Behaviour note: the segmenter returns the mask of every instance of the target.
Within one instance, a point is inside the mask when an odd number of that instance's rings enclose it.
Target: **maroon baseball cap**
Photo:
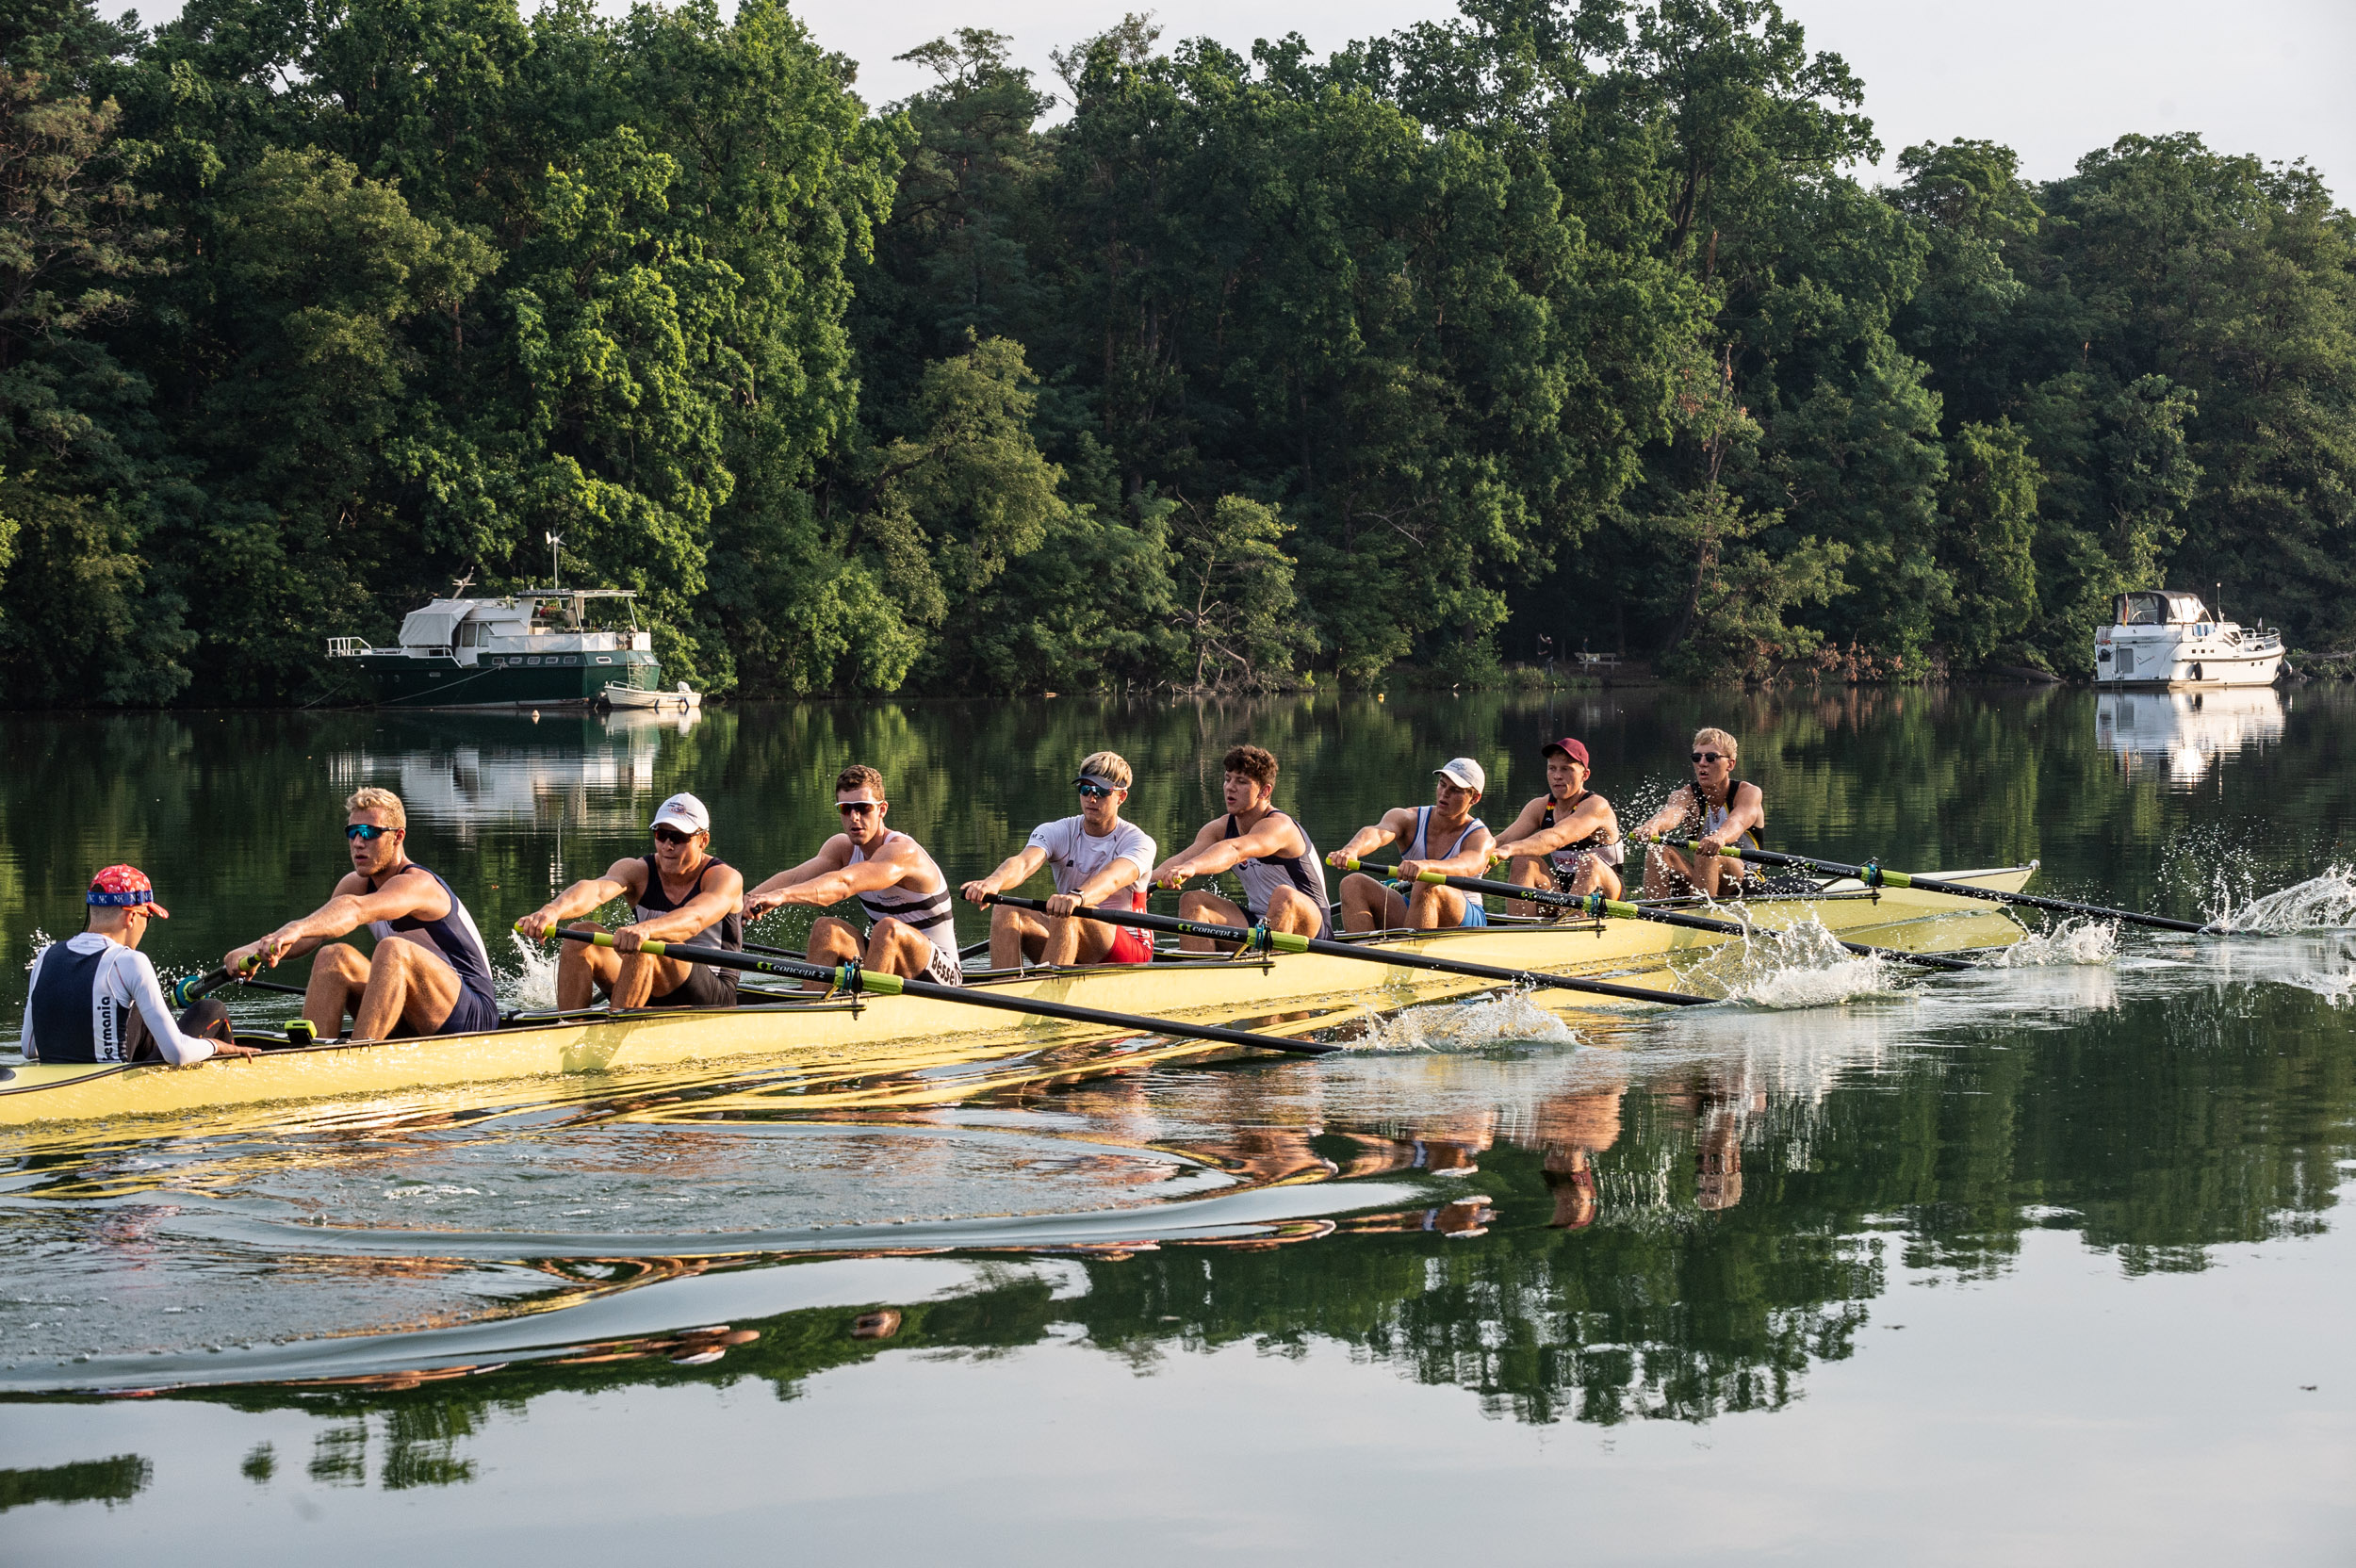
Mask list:
[[[1593,765],[1587,749],[1581,741],[1569,736],[1548,742],[1542,749],[1542,757],[1560,751],[1572,760],[1592,770]]]

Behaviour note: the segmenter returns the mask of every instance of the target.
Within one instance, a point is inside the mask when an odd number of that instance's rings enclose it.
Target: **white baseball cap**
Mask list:
[[[1481,793],[1485,793],[1485,775],[1481,765],[1471,758],[1460,757],[1451,760],[1440,768],[1434,770],[1436,774],[1447,776],[1461,787]]]
[[[708,810],[702,802],[693,793],[683,792],[673,795],[662,804],[649,827],[668,825],[685,833],[710,832],[710,819]]]

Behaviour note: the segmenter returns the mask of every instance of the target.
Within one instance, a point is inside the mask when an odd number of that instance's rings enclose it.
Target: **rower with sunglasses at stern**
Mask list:
[[[226,955],[223,965],[234,973],[315,953],[303,1014],[322,1039],[339,1036],[347,1013],[352,1018],[352,1037],[359,1041],[496,1031],[499,1019],[487,954],[471,915],[441,876],[406,857],[405,809],[398,794],[368,786],[349,796],[347,836],[352,868],[320,908]],[[368,957],[337,939],[365,925],[376,940]]]
[[[1046,917],[1000,904],[991,906],[990,960],[992,969],[1016,969],[1024,958],[1053,966],[1151,963],[1152,940],[1143,931],[1074,917],[1072,911],[1083,906],[1109,905],[1140,912],[1146,907],[1146,883],[1158,858],[1154,839],[1119,815],[1134,777],[1129,764],[1114,752],[1101,751],[1083,759],[1075,783],[1082,808],[1080,814],[1039,825],[1023,849],[1002,863],[990,875],[963,884],[960,894],[973,904],[1025,883],[1044,866],[1050,869],[1056,891],[1046,903]]]
[[[563,1011],[585,1010],[601,991],[614,1011],[646,1007],[728,1007],[737,1004],[737,972],[646,954],[643,942],[689,943],[737,951],[742,947],[744,884],[741,873],[710,854],[710,816],[704,803],[688,792],[665,799],[650,825],[654,853],[616,860],[601,877],[577,881],[515,926],[528,940],[542,941],[552,929],[585,916],[615,898],[630,904],[632,920],[615,929],[612,948],[576,941],[564,943],[558,960],[557,1001]]]
[[[963,982],[949,885],[930,855],[908,834],[887,827],[889,806],[882,775],[873,767],[854,763],[839,772],[835,788],[842,831],[828,839],[815,857],[761,883],[745,901],[749,919],[786,906],[826,907],[856,896],[871,923],[864,939],[849,922],[830,915],[815,920],[805,952],[810,963],[833,966],[855,961],[869,970],[956,987]],[[826,990],[825,984],[805,981],[803,990]]]
[[[1666,834],[1699,842],[1699,857],[1668,845],[1653,845],[1647,853],[1644,882],[1644,897],[1655,900],[1697,891],[1710,898],[1741,893],[1745,863],[1715,853],[1739,840],[1759,848],[1764,825],[1764,796],[1758,785],[1736,779],[1738,742],[1725,730],[1707,727],[1694,734],[1691,755],[1692,779],[1672,794],[1663,808],[1630,835],[1641,840]]]

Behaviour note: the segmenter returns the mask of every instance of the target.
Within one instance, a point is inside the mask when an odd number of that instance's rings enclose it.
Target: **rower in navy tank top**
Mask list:
[[[1647,899],[1698,893],[1710,898],[1742,892],[1745,874],[1744,862],[1717,854],[1720,849],[1745,844],[1759,848],[1765,815],[1763,792],[1759,786],[1736,777],[1738,742],[1722,728],[1707,727],[1694,734],[1691,758],[1693,770],[1688,782],[1671,794],[1661,809],[1633,832],[1639,840],[1666,836],[1672,842],[1652,845],[1647,853],[1644,887]],[[1682,845],[1697,841],[1703,848],[1698,856]]]
[[[1400,870],[1409,878],[1424,871],[1450,876],[1477,877],[1485,874],[1494,841],[1488,827],[1471,814],[1485,792],[1485,773],[1476,760],[1460,756],[1435,770],[1434,803],[1428,807],[1393,808],[1328,858],[1330,863],[1344,867],[1392,844],[1401,845]],[[1362,872],[1354,872],[1342,882],[1342,922],[1352,934],[1383,929],[1432,929],[1485,926],[1487,920],[1481,895],[1420,880],[1385,884]]]
[[[241,971],[314,954],[303,1015],[321,1037],[341,1035],[347,1014],[356,1039],[480,1033],[496,1029],[499,1022],[487,951],[466,906],[444,878],[408,858],[405,808],[394,792],[371,786],[355,792],[346,803],[348,852],[352,868],[320,908],[226,955],[225,966]],[[366,926],[377,940],[368,956],[336,939]]]
[[[612,947],[567,940],[558,955],[557,999],[560,1009],[587,1009],[601,993],[612,1009],[735,1006],[738,972],[645,953],[642,943],[652,941],[741,951],[744,919],[744,879],[735,869],[708,852],[712,835],[710,811],[695,794],[682,792],[664,800],[649,825],[653,853],[616,859],[602,876],[576,882],[516,924],[527,939],[540,940],[559,925],[574,924],[614,899],[629,902],[633,918],[614,930]]]
[[[1547,793],[1530,801],[1514,823],[1500,834],[1495,856],[1511,863],[1510,879],[1524,887],[1547,887],[1573,894],[1599,893],[1617,900],[1624,892],[1618,871],[1626,856],[1616,814],[1610,802],[1587,788],[1591,763],[1586,746],[1576,738],[1563,737],[1547,743],[1541,750],[1548,782]],[[1513,913],[1560,918],[1564,912],[1557,906],[1515,904]]]
[[[1209,890],[1188,890],[1180,902],[1181,917],[1212,924],[1268,925],[1269,929],[1322,939],[1333,934],[1323,865],[1305,829],[1290,815],[1272,807],[1272,793],[1280,764],[1260,746],[1237,745],[1222,759],[1225,814],[1205,824],[1190,846],[1164,862],[1153,874],[1155,885],[1175,889],[1190,879],[1234,872],[1244,895],[1241,905]],[[1186,936],[1180,945],[1189,951],[1215,951],[1218,945],[1206,937]]]

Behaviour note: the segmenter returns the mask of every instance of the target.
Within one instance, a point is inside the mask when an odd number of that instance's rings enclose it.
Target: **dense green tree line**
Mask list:
[[[2356,633],[2356,225],[2312,172],[2217,152],[2192,136],[2125,139],[2045,185],[1983,140],[1908,148],[1882,189],[1843,172],[1879,155],[1859,81],[1765,0],[1469,0],[1460,16],[1314,58],[1302,43],[1164,43],[1137,17],[1060,55],[1054,85],[1011,66],[999,35],[973,28],[914,51],[937,85],[878,110],[777,0],[600,14],[576,0],[523,17],[512,0],[199,0],[151,36],[101,21],[87,0],[12,0],[0,10],[0,691],[34,705],[317,699],[326,633],[388,635],[400,613],[464,570],[494,588],[532,584],[560,533],[573,578],[643,591],[670,671],[714,690],[774,693],[1247,685],[1372,678],[1403,662],[1471,679],[1546,648],[1625,648],[1696,677],[1757,676],[1794,663],[1901,678],[2001,663],[2082,669],[2089,632],[2123,586],[2221,583],[2228,608],[2320,647]]]

